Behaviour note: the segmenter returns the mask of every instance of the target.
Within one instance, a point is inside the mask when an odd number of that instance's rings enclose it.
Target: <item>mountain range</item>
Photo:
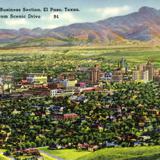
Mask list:
[[[11,47],[28,46],[67,46],[71,45],[100,44],[123,43],[130,41],[143,41],[141,42],[155,41],[160,42],[160,10],[155,9],[150,7],[142,7],[136,12],[123,16],[112,17],[107,19],[102,20],[92,23],[77,23],[66,26],[59,27],[54,29],[44,29],[38,28],[32,29],[22,28],[18,30],[6,29],[0,29],[0,45],[4,47],[5,46]]]

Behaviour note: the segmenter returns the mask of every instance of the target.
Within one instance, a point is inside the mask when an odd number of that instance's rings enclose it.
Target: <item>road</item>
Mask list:
[[[61,158],[48,153],[44,151],[42,151],[40,149],[40,153],[45,154],[48,156],[57,160],[65,160]]]

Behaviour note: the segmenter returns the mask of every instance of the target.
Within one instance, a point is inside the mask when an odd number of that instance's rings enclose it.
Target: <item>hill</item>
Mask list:
[[[119,43],[117,44],[123,43],[127,43],[128,41],[153,42],[157,43],[160,42],[160,10],[148,7],[143,7],[138,10],[140,11],[123,16],[113,17],[107,19],[92,23],[78,23],[60,27],[53,29],[43,29],[39,28],[31,29],[23,28],[16,30],[0,29],[0,40],[1,46],[21,46],[62,46],[79,45],[106,44]]]
[[[160,148],[159,146],[155,146],[153,147],[143,147],[125,148],[108,148],[97,151],[95,153],[86,155],[87,156],[82,157],[76,160],[160,160]]]

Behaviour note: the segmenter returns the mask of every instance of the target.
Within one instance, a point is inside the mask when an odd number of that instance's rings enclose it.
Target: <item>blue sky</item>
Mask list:
[[[19,15],[24,14],[27,16],[28,14],[32,14],[41,15],[41,19],[30,19],[26,18],[16,19],[14,18],[10,19],[10,18],[6,19],[0,18],[0,28],[18,29],[19,28],[34,28],[38,27],[45,28],[55,28],[59,26],[68,25],[73,23],[86,22],[92,22],[111,17],[116,16],[128,14],[132,12],[137,11],[140,7],[145,6],[153,7],[159,9],[160,9],[160,0],[0,0],[0,8],[20,8],[22,9],[23,7],[28,8],[39,8],[43,10],[44,7],[60,8],[64,9],[65,7],[70,8],[79,8],[80,12],[65,12],[65,11],[58,13],[54,12],[30,12],[32,13],[16,12],[12,13],[12,14]],[[10,15],[11,13],[10,12],[0,12],[0,15]],[[57,14],[59,15],[59,19],[54,19],[52,15]]]

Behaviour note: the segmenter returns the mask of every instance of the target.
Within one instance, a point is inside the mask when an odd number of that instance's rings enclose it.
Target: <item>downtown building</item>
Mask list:
[[[89,79],[91,84],[97,84],[102,76],[103,74],[101,70],[99,65],[96,65],[89,70],[90,76],[90,78]]]
[[[135,70],[134,69],[132,75],[132,79],[133,81],[142,82],[146,82],[144,83],[151,81],[153,81],[154,75],[154,68],[153,64],[149,61],[148,60],[147,64],[142,64],[137,66]]]

